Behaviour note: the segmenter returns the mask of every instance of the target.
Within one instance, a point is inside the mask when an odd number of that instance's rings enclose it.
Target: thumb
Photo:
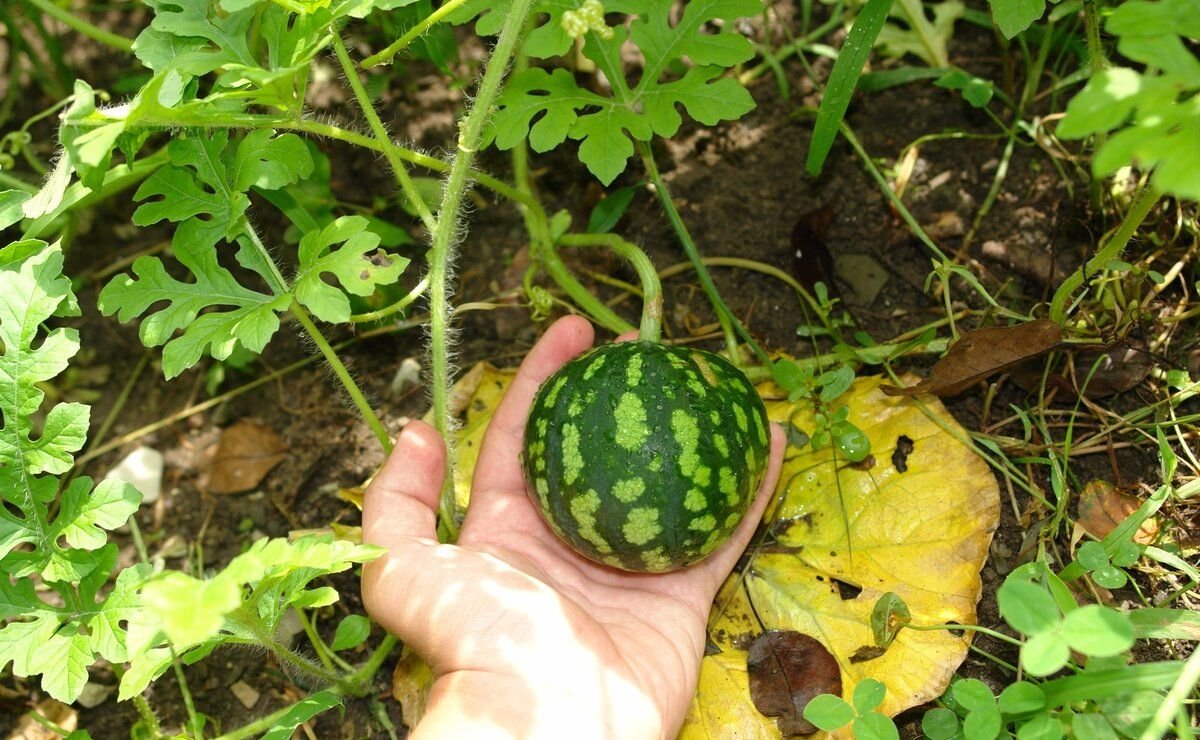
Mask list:
[[[413,421],[404,428],[393,451],[368,488],[363,503],[363,542],[389,548],[411,539],[436,539],[436,511],[445,473],[446,452],[442,439],[433,427],[421,421]]]

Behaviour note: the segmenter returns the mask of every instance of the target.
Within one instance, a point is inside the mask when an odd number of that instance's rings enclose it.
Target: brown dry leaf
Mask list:
[[[210,467],[206,491],[215,494],[233,494],[252,490],[266,477],[271,470],[286,458],[288,449],[281,437],[266,425],[253,420],[242,420],[223,431]]]
[[[725,582],[717,596],[709,620],[708,632],[710,643],[706,656],[702,661],[697,691],[677,740],[722,740],[733,737],[743,740],[778,740],[780,733],[775,723],[757,710],[750,698],[746,650],[761,629],[750,607],[743,581],[733,576]]]
[[[1089,398],[1103,398],[1131,389],[1142,383],[1154,368],[1156,363],[1144,340],[1134,339],[1104,351],[1090,350],[1081,351],[1074,356],[1076,380],[1080,384],[1086,383],[1083,394]],[[1096,366],[1095,373],[1091,371]]]
[[[1077,524],[1097,539],[1102,539],[1115,529],[1118,525],[1139,508],[1142,502],[1137,498],[1121,491],[1107,481],[1097,480],[1087,484],[1079,496]],[[1159,524],[1153,517],[1144,522],[1133,537],[1134,542],[1143,545],[1149,545],[1155,542],[1159,533]]]
[[[956,395],[992,375],[1058,347],[1062,342],[1061,327],[1051,320],[1037,320],[1009,327],[997,327],[978,329],[965,333],[933,367],[929,377],[915,385],[904,387],[882,386],[882,390],[889,395],[909,396],[920,394],[930,394],[942,397]]]
[[[769,630],[760,634],[751,645],[747,657],[750,693],[754,705],[764,716],[777,717],[778,728],[785,736],[814,733],[818,728],[803,717],[803,710],[815,696],[822,694],[842,695],[842,687],[840,669],[833,655],[816,639],[798,632],[786,630]]]
[[[1157,364],[1143,339],[1126,339],[1107,349],[1079,348],[1072,352],[1070,365],[1043,379],[1043,363],[1034,361],[1020,363],[1010,370],[1012,381],[1026,391],[1033,391],[1044,383],[1067,394],[1080,394],[1089,399],[1105,398],[1131,389],[1142,383]]]

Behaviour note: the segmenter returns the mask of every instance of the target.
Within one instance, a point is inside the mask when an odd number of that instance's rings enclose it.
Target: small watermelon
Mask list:
[[[522,464],[529,494],[551,528],[576,551],[592,560],[629,571],[660,572],[678,569],[701,560],[728,539],[746,513],[763,478],[769,455],[768,420],[763,402],[744,374],[721,356],[701,350],[671,347],[646,340],[602,345],[569,362],[543,384],[536,395],[526,427]]]

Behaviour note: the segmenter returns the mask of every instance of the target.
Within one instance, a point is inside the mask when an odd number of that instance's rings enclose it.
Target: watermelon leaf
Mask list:
[[[686,4],[682,16],[672,24],[670,0],[646,2],[615,0],[602,6],[591,0],[582,3],[542,2],[534,6],[549,16],[549,21],[530,34],[524,50],[532,56],[564,55],[570,48],[572,29],[584,42],[583,51],[613,84],[611,96],[595,94],[578,86],[569,72],[559,68],[552,73],[535,68],[513,75],[500,98],[491,133],[500,149],[509,149],[527,137],[534,151],[549,151],[569,138],[580,140],[579,158],[598,179],[608,185],[623,171],[637,141],[649,141],[653,135],[672,136],[682,123],[680,108],[705,126],[739,118],[754,107],[753,99],[738,81],[722,76],[726,69],[753,57],[753,48],[747,38],[727,29],[731,24],[725,22],[718,33],[700,33],[709,24],[756,14],[762,7],[752,0],[699,0]],[[489,34],[503,16],[503,6],[492,3],[466,3],[458,17],[464,20],[490,7],[477,23],[478,33]],[[627,83],[619,49],[630,39],[643,53],[646,64],[635,86]],[[637,17],[629,27],[604,25],[604,12],[624,12]],[[682,77],[668,72],[686,64]]]

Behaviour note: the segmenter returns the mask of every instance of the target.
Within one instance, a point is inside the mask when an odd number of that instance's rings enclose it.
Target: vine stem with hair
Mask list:
[[[430,304],[430,336],[429,347],[434,425],[445,440],[447,452],[446,471],[439,507],[439,538],[451,541],[456,538],[458,529],[457,510],[454,493],[454,448],[452,434],[454,427],[450,406],[450,276],[455,254],[455,243],[460,232],[459,218],[470,177],[471,163],[482,140],[483,130],[521,36],[532,0],[515,0],[509,9],[507,17],[480,83],[474,103],[460,121],[456,155],[444,182],[443,196],[429,254]]]

